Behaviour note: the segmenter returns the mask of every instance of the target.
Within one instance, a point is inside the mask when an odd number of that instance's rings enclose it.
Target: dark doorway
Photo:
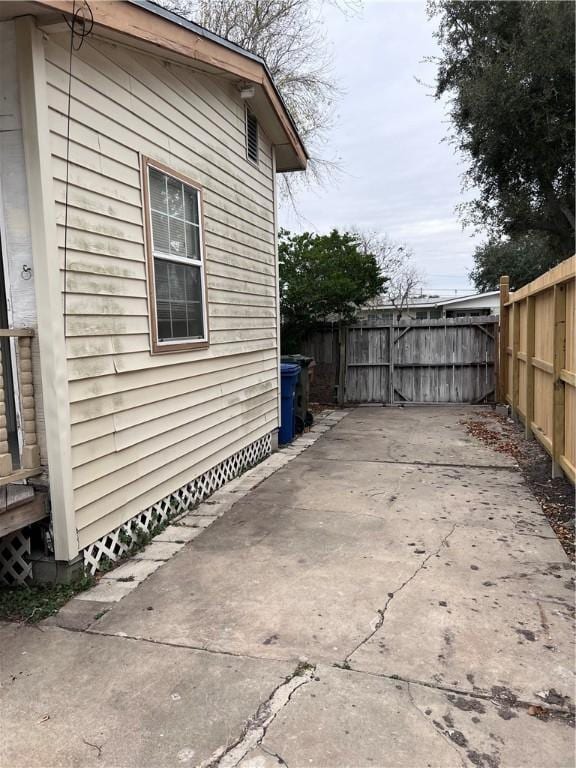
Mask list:
[[[19,468],[19,449],[13,373],[13,364],[10,339],[3,336],[0,340],[0,350],[2,358],[4,389],[8,442],[14,468]],[[8,312],[3,253],[3,244],[0,236],[0,328],[8,330]]]

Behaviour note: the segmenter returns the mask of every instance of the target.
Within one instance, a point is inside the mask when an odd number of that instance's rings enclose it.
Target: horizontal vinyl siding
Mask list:
[[[68,36],[53,35],[45,43],[48,86],[50,143],[66,317],[68,369],[71,406],[73,481],[79,541],[82,548],[277,426],[276,276],[274,250],[274,210],[271,148],[261,134],[260,165],[256,168],[245,159],[244,105],[229,82],[89,37],[74,55],[69,144],[67,148]],[[210,347],[202,350],[151,356],[139,154],[150,157],[190,177],[203,187]],[[67,175],[68,179],[67,246],[66,266],[63,252]]]

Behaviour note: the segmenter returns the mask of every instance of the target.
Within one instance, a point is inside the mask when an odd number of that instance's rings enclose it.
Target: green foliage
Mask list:
[[[94,577],[84,575],[69,584],[38,585],[26,586],[4,587],[0,588],[0,619],[10,621],[17,621],[31,623],[35,623],[55,613],[69,600],[76,594],[93,586],[95,582]]]
[[[283,352],[295,351],[299,341],[325,321],[350,321],[355,315],[357,308],[381,293],[386,280],[381,273],[376,256],[363,248],[358,237],[352,234],[335,230],[327,235],[304,233],[296,236],[284,230],[280,232],[279,252],[280,264],[280,288],[283,335]]]
[[[488,230],[492,236],[516,236],[533,231],[553,236],[552,247],[565,257],[574,250],[574,3],[527,0],[512,2],[496,0],[429,0],[429,14],[441,19],[437,36],[442,53],[438,60],[436,98],[449,97],[449,113],[454,128],[453,143],[470,160],[465,179],[469,187],[479,189],[479,198],[463,208],[465,219]]]
[[[558,263],[561,259],[556,251],[550,247],[549,240],[544,236],[535,233],[531,233],[511,240],[502,241],[497,239],[490,240],[485,244],[477,248],[474,254],[475,265],[470,274],[471,279],[479,291],[485,291],[496,290],[499,286],[500,275],[508,275],[510,279],[510,289],[515,290],[536,278]]]

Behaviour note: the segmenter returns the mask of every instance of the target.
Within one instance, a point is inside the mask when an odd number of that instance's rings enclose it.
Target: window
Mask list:
[[[246,146],[247,156],[250,161],[258,165],[258,122],[256,117],[246,108]]]
[[[187,180],[157,164],[145,161],[146,195],[148,214],[148,246],[153,352],[159,352],[196,346],[206,346],[208,339],[204,278],[203,247],[201,221],[201,191]]]

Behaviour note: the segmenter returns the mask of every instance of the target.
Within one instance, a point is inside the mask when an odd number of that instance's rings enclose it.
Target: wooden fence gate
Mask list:
[[[345,361],[340,379],[343,390],[340,400],[347,403],[480,403],[494,400],[496,384],[496,370],[495,366],[498,318],[490,317],[449,318],[438,320],[402,320],[396,325],[353,325],[344,330],[341,342],[341,361]]]

